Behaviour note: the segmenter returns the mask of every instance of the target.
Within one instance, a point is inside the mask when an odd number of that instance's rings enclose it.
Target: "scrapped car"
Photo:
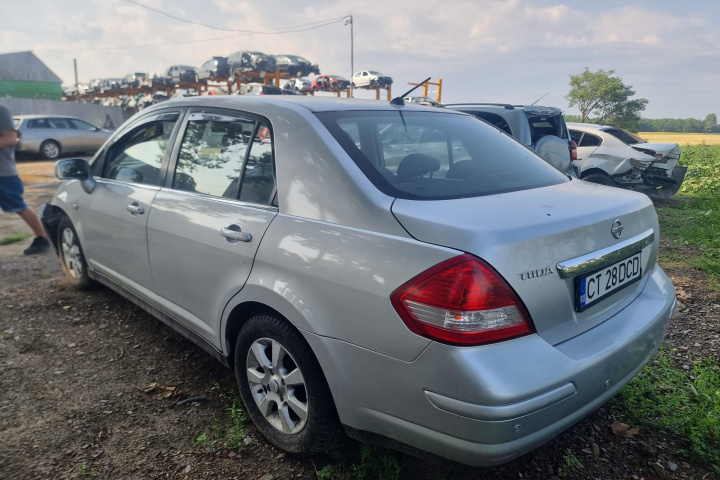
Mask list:
[[[277,68],[274,57],[260,52],[248,51],[239,51],[232,54],[228,57],[229,72],[231,77],[240,75],[244,73],[275,73]]]
[[[577,146],[577,163],[582,180],[636,190],[663,196],[671,196],[679,191],[688,168],[678,166],[682,148],[676,143],[649,143],[636,135],[615,127],[582,123],[567,123],[571,136]]]
[[[381,87],[385,88],[393,83],[392,77],[390,77],[376,71],[368,70],[360,71],[355,73],[352,78],[352,83],[353,87]]]
[[[300,56],[294,55],[283,54],[279,55],[274,55],[274,57],[277,67],[281,74],[296,76],[298,75],[302,77],[312,74],[320,74],[320,70],[318,64],[313,64],[308,60]]]
[[[441,104],[434,99],[428,96],[407,96],[403,98],[404,102],[411,103],[416,103],[421,105],[430,106],[440,106]]]
[[[350,81],[339,75],[320,75],[312,79],[311,86],[313,91],[321,90],[326,91],[331,91],[346,90],[350,85]]]
[[[57,159],[63,154],[86,152],[95,153],[110,136],[112,132],[95,126],[79,118],[66,116],[40,115],[18,115],[13,117],[16,130],[20,133],[20,139],[16,148],[16,152],[33,155],[39,155],[46,159]]]
[[[164,83],[169,86],[174,86],[179,83],[183,82],[196,83],[198,82],[198,75],[197,70],[193,67],[182,65],[175,65],[168,68],[164,75]]]
[[[283,90],[289,90],[306,93],[312,91],[312,84],[309,80],[302,78],[294,78],[286,81],[283,86]]]
[[[140,72],[137,72],[126,75],[122,80],[121,83],[121,88],[132,88],[149,87],[153,85],[153,80],[149,74]]]
[[[247,84],[242,84],[238,92],[241,95],[282,95],[283,91],[279,88],[275,86],[271,85],[266,85],[259,83],[251,83]]]
[[[203,64],[198,71],[198,76],[199,80],[210,81],[216,81],[220,79],[227,79],[230,75],[230,68],[228,64],[228,57],[216,56]]]
[[[496,103],[469,103],[465,104],[444,104],[447,108],[468,113],[498,128],[537,153],[552,165],[570,175],[577,176],[577,170],[572,162],[575,158],[575,152],[564,117],[561,110],[555,107],[515,105]]]
[[[234,369],[247,412],[269,442],[289,452],[312,454],[328,450],[340,424],[352,437],[405,444],[469,464],[490,465],[505,462],[543,444],[601,406],[638,373],[659,347],[676,304],[674,288],[656,261],[659,237],[657,216],[648,196],[572,179],[505,134],[471,116],[445,109],[347,99],[298,96],[217,96],[175,100],[147,108],[126,122],[89,163],[81,159],[62,160],[55,171],[64,182],[40,215],[70,284],[83,290],[98,282],[124,295]]]

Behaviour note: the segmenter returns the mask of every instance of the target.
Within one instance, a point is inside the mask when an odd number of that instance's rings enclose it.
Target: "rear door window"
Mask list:
[[[233,116],[199,113],[191,113],[182,140],[172,184],[173,189],[232,199],[237,199],[241,174],[250,141],[256,125],[256,121]]]
[[[602,138],[598,136],[588,133],[584,133],[581,142],[577,144],[580,147],[594,147],[599,146],[602,142]]]
[[[566,182],[568,178],[529,150],[496,129],[469,116],[441,112],[340,111],[315,113],[348,154],[378,189],[391,196],[412,199],[445,199],[484,195],[546,186]]]

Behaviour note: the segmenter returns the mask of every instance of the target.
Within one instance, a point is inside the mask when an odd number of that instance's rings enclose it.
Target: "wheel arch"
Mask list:
[[[58,252],[57,236],[59,223],[65,217],[69,218],[66,212],[60,207],[55,205],[46,204],[43,208],[40,215],[43,226],[57,254]]]
[[[609,178],[610,178],[610,175],[604,170],[600,168],[593,167],[588,169],[581,172],[581,176],[580,178],[582,179],[590,175],[597,174],[605,176]]]

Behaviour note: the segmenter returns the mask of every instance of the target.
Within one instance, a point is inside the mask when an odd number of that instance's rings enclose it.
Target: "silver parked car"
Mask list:
[[[236,371],[240,393],[252,420],[271,443],[290,452],[310,454],[327,450],[340,424],[354,438],[391,439],[471,465],[491,465],[505,462],[543,444],[599,407],[635,376],[658,349],[675,306],[674,287],[656,262],[659,227],[653,206],[645,195],[583,182],[563,174],[504,133],[468,115],[451,110],[357,100],[292,96],[228,96],[180,99],[147,108],[125,123],[90,163],[74,158],[57,163],[57,175],[65,180],[41,216],[69,281],[82,290],[97,281],[128,297]]]
[[[587,181],[667,196],[675,194],[681,186],[688,167],[679,167],[678,163],[681,155],[681,147],[676,143],[648,143],[637,135],[615,127],[583,123],[568,123],[569,133],[577,145],[577,158],[575,162],[580,172],[580,177]]]
[[[21,136],[17,148],[18,152],[41,156],[47,159],[56,159],[62,154],[86,152],[93,153],[99,149],[110,136],[112,132],[95,126],[81,119],[67,116],[39,115],[19,115],[13,117],[15,126]]]

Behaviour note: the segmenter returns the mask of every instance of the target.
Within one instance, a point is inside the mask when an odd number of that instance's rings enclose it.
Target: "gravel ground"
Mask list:
[[[228,392],[235,388],[233,373],[176,333],[104,287],[88,293],[75,292],[64,283],[57,257],[51,252],[29,258],[21,255],[29,240],[0,247],[0,466],[0,479],[64,479],[85,477],[103,479],[314,479],[316,470],[336,460],[339,452],[346,457],[359,454],[359,444],[345,439],[335,454],[306,458],[288,456],[266,443],[250,423],[246,425],[246,439],[241,448],[229,449],[217,443],[207,448],[195,448],[195,439],[204,432],[211,436],[230,423]],[[610,426],[617,420],[607,405],[547,445],[509,464],[489,469],[471,468],[429,456],[418,458],[397,455],[403,465],[401,479],[557,479],[561,477],[581,479],[711,479],[713,475],[673,453],[681,444],[664,433],[642,430],[631,439],[613,433]],[[665,268],[675,283],[683,308],[673,319],[667,339],[668,347],[674,348],[679,366],[717,353],[720,340],[720,297],[709,290],[706,276],[682,263],[672,263]],[[0,236],[27,230],[15,215],[0,215]],[[54,186],[28,187],[27,200],[36,207],[51,197]],[[205,396],[206,402],[175,406],[177,400]],[[663,241],[661,251],[688,249]],[[583,467],[564,468],[573,456]],[[348,478],[347,469],[334,478]],[[157,384],[153,391],[145,393],[152,384]]]

